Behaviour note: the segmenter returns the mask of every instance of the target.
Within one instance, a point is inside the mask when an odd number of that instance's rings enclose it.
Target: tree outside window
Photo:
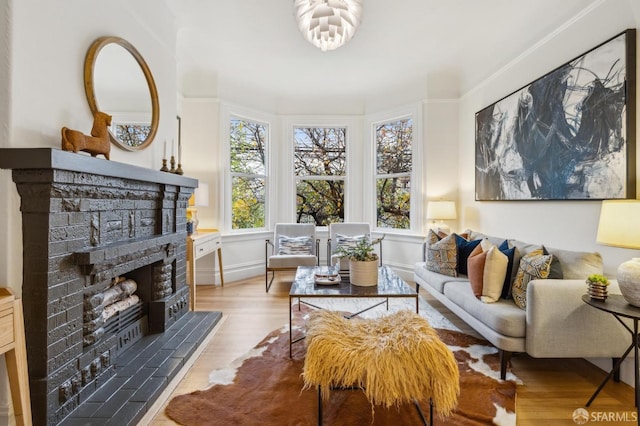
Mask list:
[[[296,217],[298,223],[313,223],[317,226],[327,226],[331,223],[344,222],[344,194],[346,170],[346,128],[324,127],[295,127],[294,132],[294,167],[296,182]]]
[[[381,228],[410,229],[410,204],[412,161],[412,118],[407,118],[375,125],[376,149],[376,180],[377,198],[376,202],[377,218],[377,226]]]
[[[237,118],[231,118],[230,123],[230,162],[232,193],[232,229],[245,229],[265,227],[266,185],[267,180],[266,169],[266,150],[268,134],[268,125]]]

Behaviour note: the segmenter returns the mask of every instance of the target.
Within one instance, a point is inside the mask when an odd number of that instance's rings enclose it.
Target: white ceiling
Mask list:
[[[223,96],[236,90],[251,91],[257,95],[298,101],[312,98],[365,100],[373,94],[396,93],[408,99],[458,98],[598,0],[364,0],[364,16],[362,24],[351,41],[334,51],[322,52],[304,39],[295,22],[293,0],[165,0],[175,14],[178,28],[178,60],[179,88],[184,95],[192,97]]]

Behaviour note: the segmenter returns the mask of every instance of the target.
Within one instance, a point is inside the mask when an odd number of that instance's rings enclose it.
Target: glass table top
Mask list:
[[[295,277],[290,290],[290,297],[304,296],[307,297],[329,297],[333,296],[346,297],[375,297],[379,296],[390,297],[399,296],[397,297],[417,296],[415,289],[411,287],[390,268],[386,266],[379,267],[378,276],[378,284],[374,286],[362,286],[352,285],[348,280],[344,279],[335,284],[317,284],[315,280],[315,274],[317,270],[325,271],[327,267],[316,267],[302,266],[297,269]]]

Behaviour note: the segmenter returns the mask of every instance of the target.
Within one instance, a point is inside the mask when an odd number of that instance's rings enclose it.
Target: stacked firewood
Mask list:
[[[104,333],[104,326],[107,320],[118,312],[136,304],[139,302],[139,297],[134,294],[137,288],[136,281],[122,277],[116,277],[113,281],[113,285],[103,292],[86,297],[84,301],[83,332],[83,343],[85,347],[98,342]]]

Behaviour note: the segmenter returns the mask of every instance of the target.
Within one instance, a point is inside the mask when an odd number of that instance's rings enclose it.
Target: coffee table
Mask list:
[[[384,298],[384,301],[377,302],[347,317],[351,318],[383,304],[388,305],[388,298],[415,298],[416,313],[419,313],[419,302],[418,293],[403,280],[388,266],[379,266],[378,277],[378,284],[374,286],[359,286],[353,285],[345,278],[336,284],[328,285],[315,283],[315,272],[320,267],[300,266],[297,270],[289,295],[289,320],[290,354],[291,358],[293,343],[303,340],[305,336],[292,340],[292,308],[293,300],[297,298],[299,308],[301,303],[319,309],[323,309],[304,299],[319,298]]]

